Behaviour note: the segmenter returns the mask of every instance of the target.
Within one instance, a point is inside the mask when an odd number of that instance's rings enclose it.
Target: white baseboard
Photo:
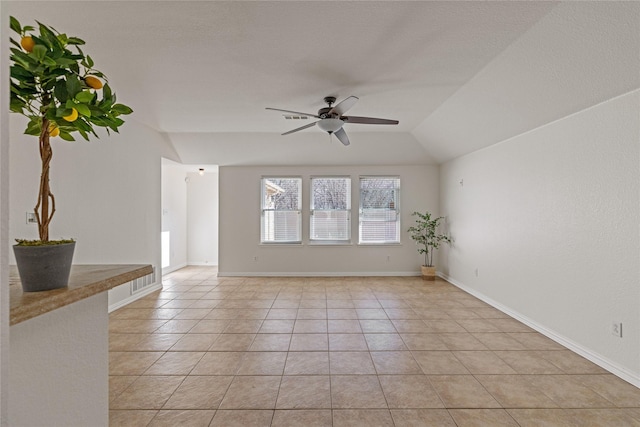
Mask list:
[[[624,367],[590,349],[585,347],[521,314],[475,290],[438,271],[437,275],[457,287],[510,316],[565,347],[584,357],[599,366],[633,385],[640,388],[640,376]]]
[[[192,266],[203,266],[216,267],[219,265],[217,264],[210,263],[204,262],[188,262],[187,265]]]
[[[165,275],[170,273],[174,271],[176,271],[185,267],[187,267],[188,264],[187,263],[183,263],[175,266],[170,266],[162,269],[162,274]]]
[[[144,289],[114,304],[108,306],[108,314],[131,303],[155,291],[162,289],[162,284],[160,281],[159,283],[145,287]]]
[[[218,272],[218,277],[360,277],[382,277],[405,276],[421,276],[420,272],[413,271],[397,272],[374,272],[368,271],[366,272]]]

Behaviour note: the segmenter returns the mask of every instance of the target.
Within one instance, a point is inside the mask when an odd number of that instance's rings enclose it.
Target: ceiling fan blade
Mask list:
[[[395,125],[399,124],[399,120],[393,120],[376,118],[368,117],[348,116],[344,116],[340,118],[346,123],[369,124],[376,124]]]
[[[278,109],[274,108],[266,107],[267,110],[271,110],[289,113],[295,114],[303,116],[307,116],[317,118],[319,118],[319,116],[315,114],[306,113],[293,111],[289,110]]]
[[[303,126],[289,131],[282,134],[282,135],[286,135],[299,131],[309,128],[315,125],[318,122],[313,122]]]
[[[350,143],[349,139],[344,129],[345,128],[340,128],[340,129],[334,132],[333,134],[340,140],[343,145],[348,146]]]
[[[349,96],[333,107],[328,113],[329,115],[333,114],[337,114],[341,116],[348,110],[353,107],[359,98],[353,96]]]

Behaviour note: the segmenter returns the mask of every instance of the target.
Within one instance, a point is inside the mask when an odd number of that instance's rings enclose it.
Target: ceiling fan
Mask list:
[[[352,96],[346,98],[334,106],[336,98],[332,96],[326,96],[323,101],[329,106],[320,109],[317,114],[302,113],[295,111],[279,109],[267,107],[266,109],[271,110],[278,111],[317,118],[319,120],[284,133],[281,135],[286,135],[309,128],[317,124],[320,129],[336,136],[345,146],[350,144],[349,139],[343,127],[345,123],[368,124],[374,124],[397,125],[400,121],[394,120],[366,117],[350,116],[343,115],[348,110],[355,105],[359,98]]]

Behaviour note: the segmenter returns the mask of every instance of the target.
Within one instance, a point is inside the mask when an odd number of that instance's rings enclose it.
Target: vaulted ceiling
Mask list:
[[[436,164],[502,141],[634,89],[640,87],[640,6],[637,2],[615,2],[353,1],[76,1],[8,2],[8,10],[24,24],[39,20],[87,42],[86,48],[117,92],[119,100],[135,108],[134,119],[168,135],[184,163],[193,164]],[[279,134],[306,123],[264,109],[270,107],[315,113],[329,94],[340,100],[353,94],[361,99],[348,113],[400,120],[399,126],[345,124],[352,144],[346,148],[316,127],[285,136]]]

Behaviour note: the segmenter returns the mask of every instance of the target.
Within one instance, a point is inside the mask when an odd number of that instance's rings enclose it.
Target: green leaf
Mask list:
[[[88,55],[87,54],[86,59],[87,63],[89,68],[93,68],[94,64],[94,62],[90,56]]]
[[[11,16],[10,17],[10,28],[15,32],[19,34],[23,33],[22,32],[21,26],[19,22],[15,17]]]
[[[88,103],[94,98],[95,94],[87,90],[86,90],[79,93],[75,96],[75,99],[79,102],[84,103]]]
[[[69,75],[66,80],[66,85],[67,91],[70,97],[74,97],[82,90],[80,82],[77,76],[75,74],[73,75]]]
[[[85,43],[85,41],[77,37],[70,37],[67,39],[67,43],[70,45],[84,45]]]
[[[56,83],[54,90],[54,95],[56,99],[61,103],[59,104],[64,104],[67,102],[68,98],[68,94],[66,86],[66,82],[63,80],[58,80]]]
[[[68,132],[60,131],[59,137],[60,136],[63,140],[70,141],[75,141],[75,140]]]
[[[76,104],[75,107],[79,114],[89,117],[91,116],[91,112],[88,106],[84,104]]]
[[[112,110],[117,113],[127,115],[127,114],[131,114],[133,111],[131,108],[123,104],[116,104],[112,106]]]

